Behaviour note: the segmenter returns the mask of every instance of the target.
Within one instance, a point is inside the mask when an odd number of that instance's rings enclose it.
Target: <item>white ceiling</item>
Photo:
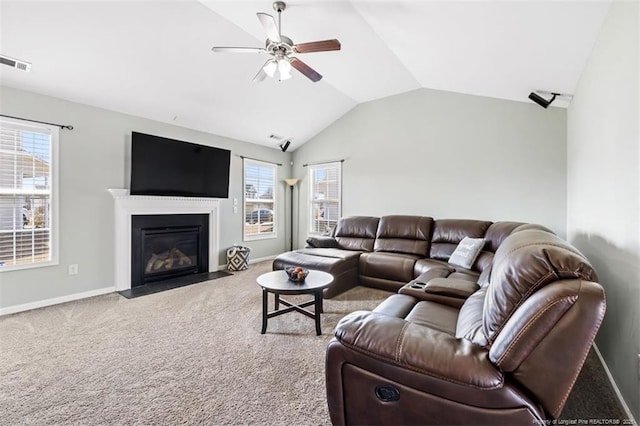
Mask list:
[[[282,15],[282,32],[296,43],[336,38],[342,43],[342,51],[311,53],[298,56],[325,77],[315,84],[293,70],[293,79],[283,82],[268,78],[260,84],[251,81],[268,56],[257,54],[224,54],[211,52],[211,46],[264,46],[265,36],[255,12],[275,14],[269,1],[176,0],[172,1],[0,1],[0,53],[33,63],[29,74],[0,65],[0,84],[277,148],[270,133],[292,138],[291,150],[298,147],[360,103],[420,88],[427,88],[527,102],[528,93],[535,89],[566,93],[574,91],[607,12],[610,0],[531,1],[466,1],[292,0]]]

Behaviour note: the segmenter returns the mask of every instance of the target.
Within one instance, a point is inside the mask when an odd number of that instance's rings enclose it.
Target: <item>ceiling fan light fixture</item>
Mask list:
[[[287,80],[291,78],[291,69],[292,67],[288,59],[284,58],[278,60],[278,69],[280,76],[280,81]]]
[[[277,22],[272,15],[260,12],[256,14],[267,36],[264,47],[259,48],[253,47],[234,47],[214,46],[211,51],[221,53],[265,53],[272,56],[260,69],[252,81],[261,83],[267,76],[273,78],[277,72],[280,82],[292,78],[291,69],[295,69],[313,82],[319,82],[323,77],[308,65],[296,57],[290,57],[291,54],[300,54],[341,50],[341,43],[336,39],[322,40],[296,44],[288,37],[281,34],[281,14],[286,8],[286,3],[282,1],[275,1],[272,6],[278,15]]]
[[[270,77],[274,77],[276,70],[278,66],[275,60],[271,60],[266,63],[263,68],[264,72]]]

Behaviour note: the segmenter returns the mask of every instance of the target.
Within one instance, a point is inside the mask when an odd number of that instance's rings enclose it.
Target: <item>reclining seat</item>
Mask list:
[[[435,221],[433,235],[431,242],[430,258],[420,259],[415,264],[414,271],[416,278],[405,285],[397,292],[405,294],[416,296],[420,299],[432,300],[460,308],[466,299],[481,286],[487,285],[495,253],[506,238],[513,233],[530,229],[537,229],[552,233],[552,231],[540,225],[527,223],[502,221],[496,222],[462,219],[443,219]],[[475,238],[483,238],[485,243],[470,269],[448,263],[453,252],[464,237]],[[424,285],[430,283],[429,288]]]
[[[488,284],[470,296],[459,309],[404,294],[393,295],[372,312],[359,311],[342,318],[336,329],[335,337],[328,345],[326,357],[326,380],[328,407],[333,424],[479,424],[532,425],[559,416],[592,344],[605,312],[605,296],[592,267],[577,250],[554,235],[540,230],[526,230],[512,234],[504,240],[495,254]]]
[[[361,253],[372,251],[379,219],[376,217],[354,216],[341,218],[334,229],[331,236],[324,236],[310,237],[307,241],[309,247],[281,254],[273,260],[272,270],[284,269],[291,266],[301,266],[305,268],[324,271],[332,274],[334,278],[333,282],[323,293],[324,298],[330,298],[358,285],[358,260]]]
[[[359,267],[360,280],[361,284],[386,290],[396,291],[415,277],[414,272],[414,267],[417,260],[428,256],[430,244],[433,221],[431,217],[393,215],[381,217],[378,227],[373,252],[364,253],[360,256]]]

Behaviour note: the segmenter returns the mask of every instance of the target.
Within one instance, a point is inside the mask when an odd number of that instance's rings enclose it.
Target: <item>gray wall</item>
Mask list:
[[[569,240],[588,256],[596,268],[608,299],[608,309],[596,342],[619,388],[636,419],[640,421],[640,382],[638,369],[640,348],[640,238],[640,193],[639,176],[640,160],[639,99],[639,56],[638,3],[614,1],[602,28],[591,56],[581,78],[568,114],[568,201],[567,227]]]
[[[298,245],[303,245],[308,231],[308,209],[306,204],[309,182],[304,162],[343,159],[343,215],[364,215],[407,214],[428,215],[437,218],[463,218],[536,222],[551,228],[561,236],[565,235],[566,213],[566,110],[557,108],[543,109],[532,103],[517,102],[431,90],[421,89],[359,105],[307,143],[294,152],[294,176],[303,179],[298,188],[300,196],[299,212]]]
[[[48,267],[0,273],[0,308],[3,308],[101,289],[114,285],[114,201],[106,188],[128,188],[129,147],[131,130],[228,149],[232,151],[230,186],[230,199],[220,201],[220,266],[226,262],[225,249],[235,243],[242,243],[242,161],[238,154],[284,164],[278,170],[280,180],[288,177],[290,169],[290,153],[158,122],[0,86],[0,113],[44,121],[74,125],[75,130],[60,130],[60,155],[59,266]],[[252,258],[272,256],[283,251],[286,246],[284,214],[290,210],[284,206],[284,182],[277,191],[280,209],[278,238],[243,243],[253,248]],[[79,274],[74,276],[67,275],[67,265],[73,263],[79,264]],[[233,197],[238,198],[238,213],[234,215],[232,201]]]

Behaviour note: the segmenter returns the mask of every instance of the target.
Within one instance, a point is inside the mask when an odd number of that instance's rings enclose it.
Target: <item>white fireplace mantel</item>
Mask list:
[[[136,215],[182,214],[209,214],[209,272],[218,271],[218,255],[219,243],[218,236],[219,214],[219,199],[202,198],[130,195],[128,189],[108,189],[115,200],[115,285],[116,291],[131,289],[131,216]]]

